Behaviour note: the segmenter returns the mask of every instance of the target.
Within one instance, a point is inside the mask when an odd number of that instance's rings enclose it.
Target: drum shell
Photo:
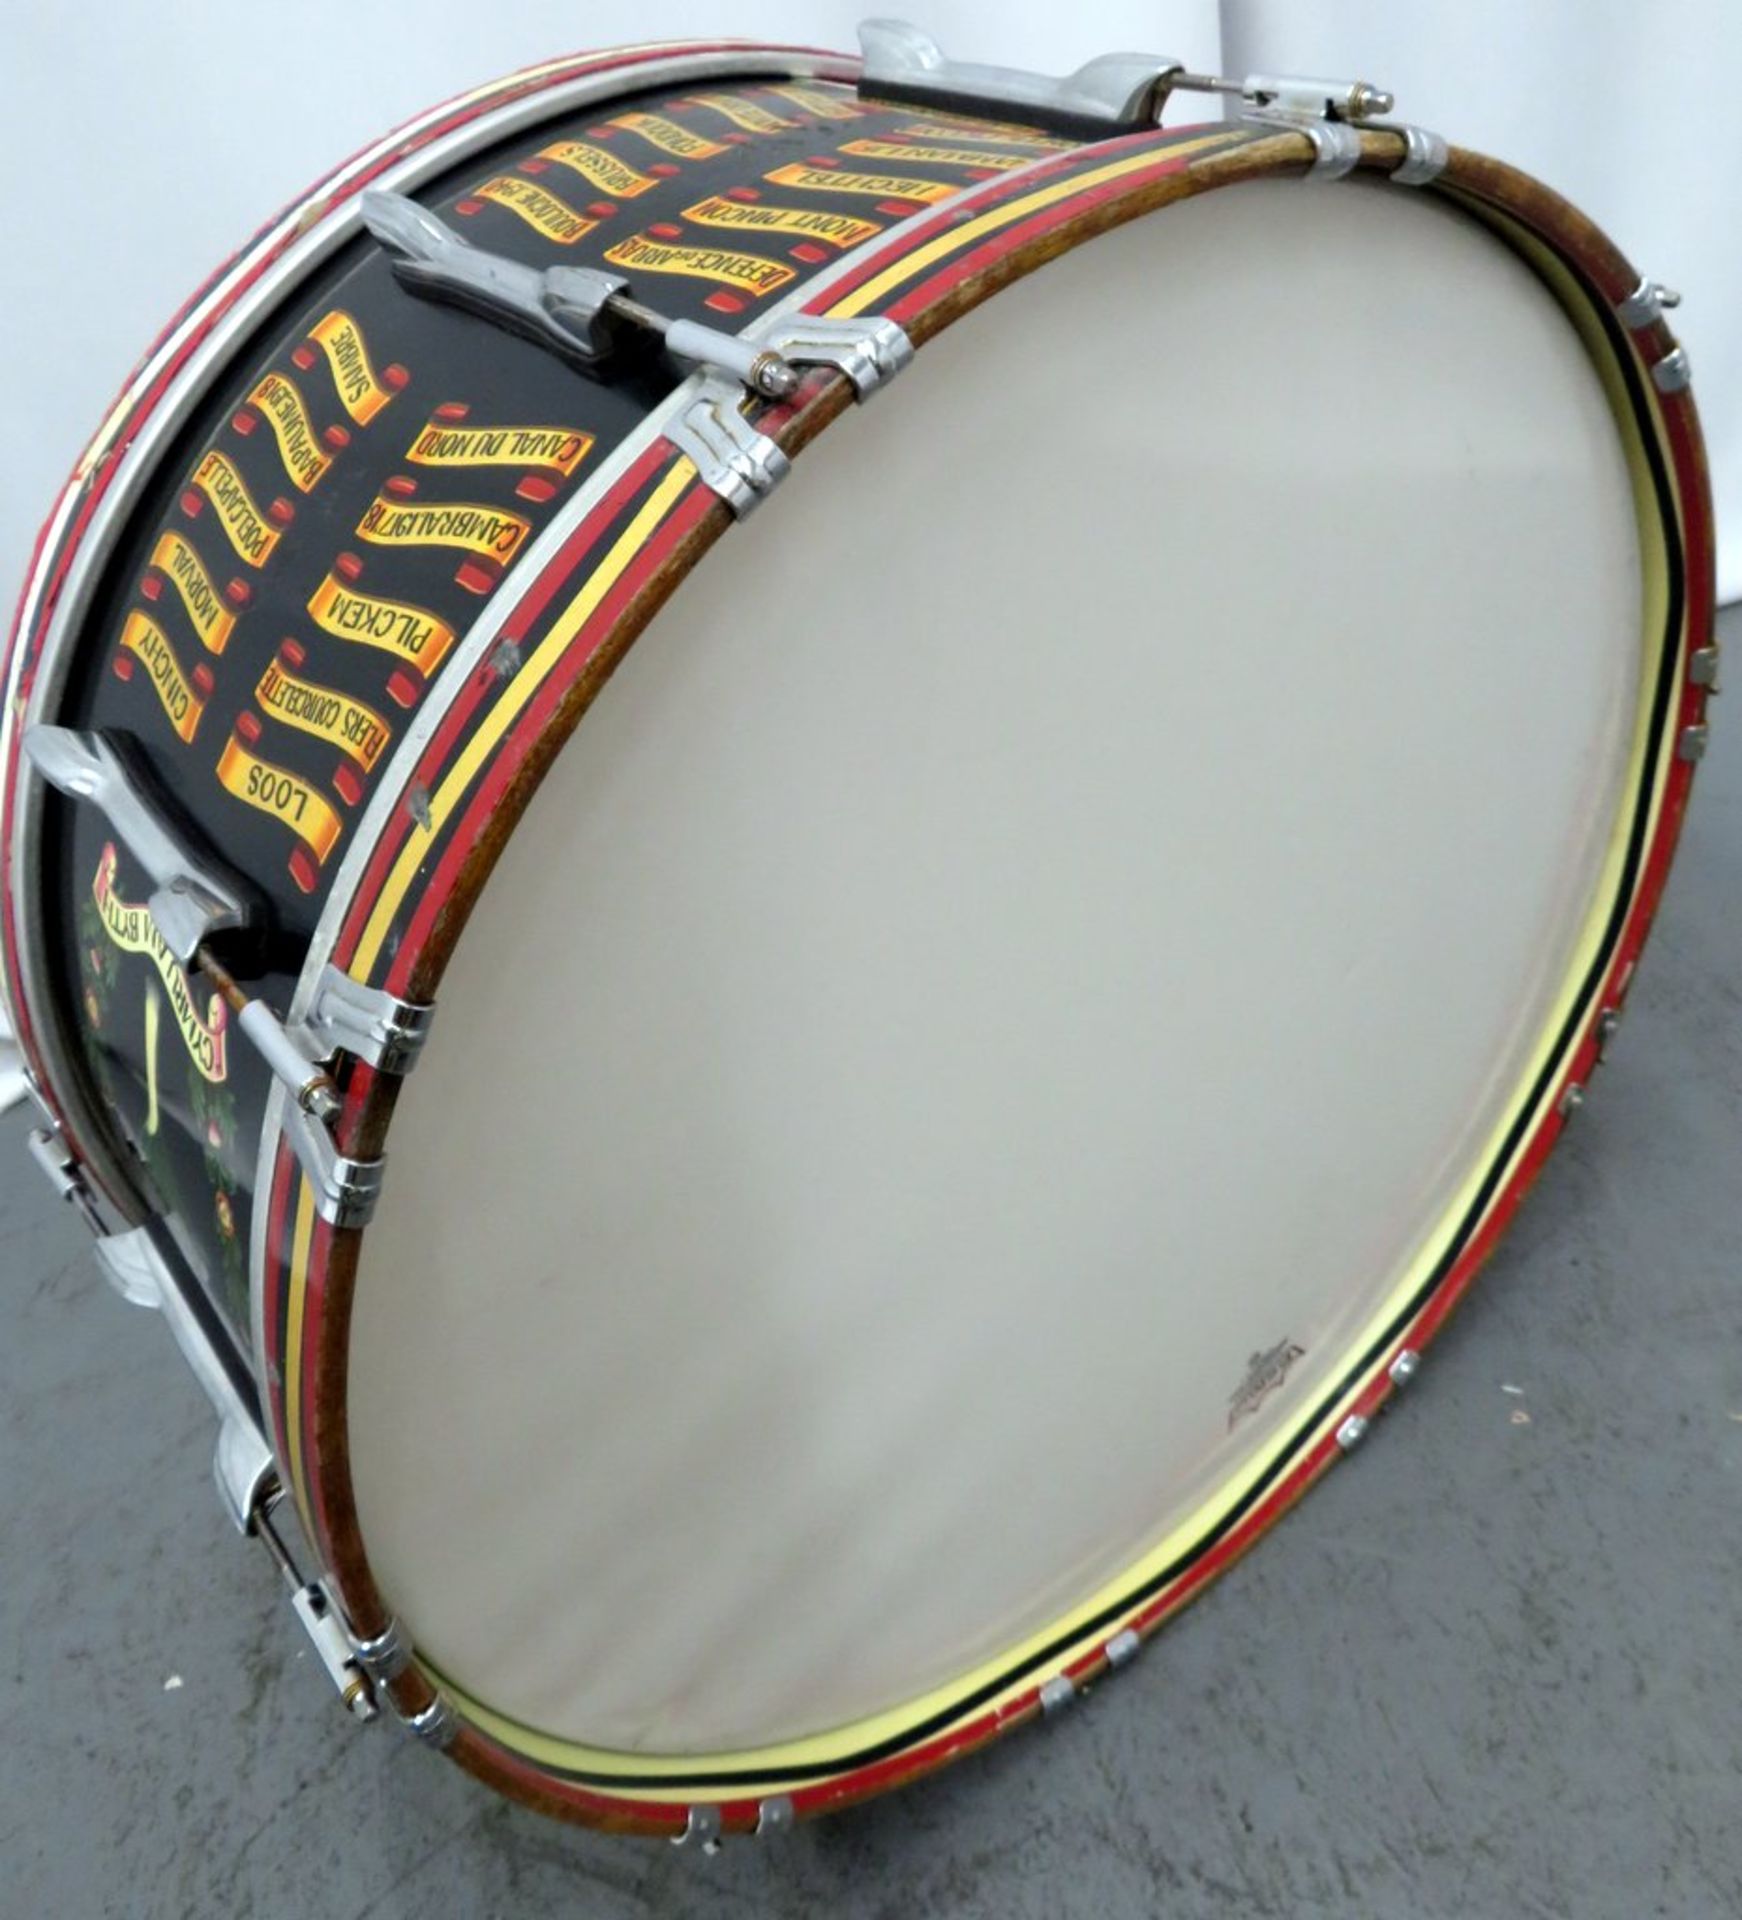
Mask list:
[[[628,546],[623,567],[536,709],[501,734],[482,762],[477,787],[449,814],[396,902],[384,886],[446,776],[483,734],[489,703],[505,680],[496,658],[453,653],[469,696],[446,702],[441,727],[382,756],[355,817],[383,827],[339,899],[340,867],[322,870],[308,893],[259,839],[239,845],[233,809],[213,834],[270,884],[282,924],[316,942],[307,964],[262,975],[268,998],[304,999],[317,955],[378,981],[408,1000],[438,999],[441,971],[521,807],[616,660],[730,519],[719,499],[678,472],[671,447],[655,435],[567,527],[562,549],[510,582],[534,645],[543,611],[584,581],[598,554]],[[1180,197],[1307,164],[1305,136],[1266,127],[1141,136],[1086,151],[1005,149],[1022,158],[1021,176],[969,184],[950,221],[1060,187],[1067,191],[983,239],[974,251],[949,249],[944,215],[903,214],[900,232],[864,241],[845,274],[828,274],[830,298],[887,276],[891,284],[873,309],[898,320],[916,344],[1066,247]],[[266,1142],[249,1182],[263,1197],[252,1248],[256,1357],[283,1473],[354,1625],[366,1635],[386,1627],[347,1494],[344,1399],[346,1310],[360,1237],[310,1218],[297,1193],[298,1169],[278,1138],[283,1103],[260,1072],[238,1068],[234,1138]],[[1558,1110],[1547,1117],[1483,1235],[1383,1354],[1372,1355],[1273,1494],[1166,1589],[1132,1610],[1132,1624],[1145,1631],[1242,1547],[1337,1455],[1335,1431],[1351,1417],[1367,1418],[1389,1390],[1396,1353],[1419,1350],[1476,1268],[1560,1128]],[[1544,190],[1494,163],[1455,151],[1440,186],[1534,235],[1611,311],[1628,298],[1639,277],[1587,224]],[[1649,396],[1678,507],[1687,589],[1678,644],[1684,656],[1710,628],[1710,544],[1697,425],[1685,393]],[[683,1823],[675,1802],[589,1788],[543,1774],[468,1729],[457,1756],[504,1788],[569,1815],[667,1830]],[[841,1802],[954,1755],[1036,1710],[1039,1681],[888,1759],[801,1785],[801,1811]],[[1667,778],[1656,837],[1604,993],[1561,1069],[1568,1084],[1589,1073],[1601,1017],[1619,1007],[1672,847],[1692,767],[1680,761]],[[361,1158],[388,1140],[395,1081],[360,1066],[348,1070],[338,1139]],[[793,454],[850,401],[843,381],[815,375],[792,404],[764,409],[757,424]],[[38,1042],[31,1053],[46,1090],[77,1138],[92,1124],[89,1097]],[[1660,323],[1614,338],[1641,384],[1673,345]],[[57,874],[63,901],[81,900],[101,859],[87,834]],[[37,1010],[43,994],[24,991],[14,883],[8,886],[8,977],[16,1003]],[[1704,690],[1686,677],[1665,727],[1668,741],[1701,723]],[[40,615],[25,621],[14,643],[13,685],[22,690],[47,627]],[[640,389],[615,430],[624,446],[665,401],[658,384]],[[1400,137],[1376,131],[1363,136],[1363,165],[1385,173],[1403,157]],[[222,1271],[225,1236],[203,1223],[186,1249],[209,1276]],[[54,706],[53,718],[105,724],[118,708],[71,697]],[[247,687],[256,687],[283,645],[256,624]],[[705,318],[704,287],[660,280],[667,304]],[[1063,1668],[1079,1684],[1102,1666],[1109,1633]],[[428,1686],[413,1668],[396,1686],[406,1712],[428,1707]],[[768,166],[760,148],[732,145],[747,182]],[[279,1392],[293,1341],[303,1376],[294,1401]],[[638,104],[682,120],[679,97],[662,90]],[[726,1800],[729,1824],[754,1824],[755,1799]],[[181,790],[192,811],[211,814],[209,786]],[[518,144],[523,152],[565,136],[547,125]],[[145,690],[97,676],[108,701]],[[87,658],[99,656],[96,622],[82,630]],[[69,687],[79,676],[76,657],[57,668]],[[595,455],[602,466],[611,429],[597,430]],[[54,993],[71,999],[77,976],[64,974]],[[247,362],[240,385],[251,385],[261,368]]]

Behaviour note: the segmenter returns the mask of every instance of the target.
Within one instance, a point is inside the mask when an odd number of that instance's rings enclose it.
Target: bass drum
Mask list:
[[[493,1786],[556,1814],[678,1836],[775,1827],[909,1778],[1073,1697],[1242,1551],[1367,1429],[1485,1259],[1575,1106],[1618,1014],[1677,838],[1713,673],[1710,521],[1696,416],[1656,292],[1579,214],[1516,171],[1368,115],[1377,94],[1252,83],[1235,119],[1161,129],[1192,77],[1120,56],[1061,83],[945,63],[915,34],[881,29],[857,60],[747,45],[640,48],[540,67],[429,115],[339,170],[218,274],[143,363],[45,529],[11,649],[6,720],[6,986],[49,1122],[36,1141],[124,1292],[160,1303],[224,1416],[218,1478],[237,1519],[295,1568],[299,1611],[356,1712],[387,1706]]]

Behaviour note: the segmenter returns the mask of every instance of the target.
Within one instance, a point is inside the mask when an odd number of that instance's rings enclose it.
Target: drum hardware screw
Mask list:
[[[1420,1351],[1405,1347],[1395,1356],[1388,1369],[1388,1375],[1395,1386],[1401,1387],[1409,1383],[1419,1371],[1421,1363]]]
[[[1077,1687],[1068,1675],[1058,1674],[1046,1681],[1039,1689],[1039,1706],[1044,1717],[1052,1717],[1074,1702],[1077,1696]]]
[[[1631,331],[1641,331],[1659,323],[1663,309],[1674,309],[1682,303],[1682,294],[1648,277],[1642,277],[1636,288],[1616,305],[1616,311],[1623,324]]]
[[[1103,1649],[1104,1656],[1110,1668],[1118,1668],[1128,1664],[1137,1656],[1142,1646],[1142,1640],[1135,1628],[1127,1627],[1107,1641]]]
[[[767,396],[774,398],[788,398],[799,385],[799,373],[781,355],[766,351],[757,356],[751,367],[748,383]]]
[[[308,1058],[287,1034],[277,1015],[263,1002],[249,997],[230,973],[203,944],[194,953],[195,964],[207,974],[270,1069],[291,1090],[299,1108],[320,1120],[330,1120],[340,1110],[341,1102],[336,1085],[324,1067]]]
[[[1585,1104],[1586,1095],[1583,1086],[1575,1082],[1568,1085],[1564,1091],[1557,1106],[1557,1111],[1561,1118],[1569,1121]]]
[[[781,1795],[765,1799],[759,1803],[755,1833],[759,1836],[768,1836],[789,1830],[794,1826],[796,1818],[794,1804],[790,1796]]]
[[[101,1238],[107,1231],[84,1176],[82,1167],[57,1126],[33,1129],[27,1134],[27,1147],[32,1157],[47,1175],[60,1197],[72,1205],[91,1232]]]
[[[1359,1414],[1351,1414],[1338,1427],[1335,1435],[1336,1443],[1345,1453],[1352,1452],[1367,1436],[1371,1424],[1368,1418]]]
[[[30,1066],[25,1065],[22,1070],[28,1095],[43,1119],[51,1128],[58,1128],[58,1119],[44,1092],[35,1072]]]
[[[1676,346],[1651,366],[1651,377],[1658,390],[1666,395],[1685,391],[1691,383],[1691,365],[1685,348]]]
[[[443,1751],[452,1744],[459,1730],[458,1720],[444,1697],[438,1693],[427,1706],[416,1713],[401,1716],[402,1724],[421,1743]]]
[[[1248,107],[1263,113],[1303,120],[1356,122],[1391,113],[1396,105],[1395,96],[1388,90],[1360,80],[1349,82],[1304,77],[1251,75],[1246,78],[1238,92]]]
[[[678,1846],[699,1843],[704,1853],[710,1855],[719,1852],[722,1820],[718,1806],[693,1806],[689,1809],[684,1831],[680,1834],[671,1836],[671,1845]]]
[[[397,1617],[389,1616],[387,1623],[379,1633],[369,1637],[354,1639],[356,1658],[363,1669],[376,1684],[384,1684],[397,1678],[407,1670],[411,1663],[411,1648]]]
[[[1169,90],[1220,94],[1228,96],[1240,96],[1244,90],[1242,82],[1225,77],[1195,73],[1181,69],[1168,75],[1165,82]]]
[[[248,1529],[261,1539],[289,1589],[291,1604],[348,1712],[362,1724],[377,1719],[379,1710],[370,1678],[360,1663],[354,1643],[322,1582],[305,1578],[276,1524],[276,1511],[285,1494],[275,1480],[250,1513]]]
[[[1444,137],[1427,129],[1414,125],[1386,123],[1386,130],[1398,133],[1404,141],[1405,157],[1387,176],[1392,184],[1414,187],[1426,186],[1438,179],[1450,162],[1450,148]]]
[[[1708,645],[1694,650],[1690,656],[1688,677],[1691,684],[1702,686],[1715,693],[1718,689],[1719,651],[1716,645]]]
[[[504,639],[493,649],[490,659],[490,670],[501,681],[511,677],[523,663],[522,650],[516,642],[510,639]]]
[[[1250,107],[1326,119],[1361,120],[1391,113],[1397,104],[1392,92],[1363,81],[1346,82],[1252,75],[1242,80],[1178,70],[1164,76],[1166,90],[1208,93],[1240,98]]]
[[[363,223],[390,253],[395,277],[412,295],[461,308],[594,370],[615,354],[625,327],[656,339],[678,358],[725,371],[766,397],[785,398],[795,390],[800,376],[782,356],[747,344],[715,328],[659,313],[631,295],[626,278],[586,268],[555,267],[542,270],[477,247],[412,199],[390,191],[369,188],[360,198]]]
[[[1709,738],[1709,730],[1706,724],[1698,724],[1684,728],[1677,742],[1677,757],[1684,762],[1697,762],[1706,754]]]
[[[778,352],[746,350],[733,337],[691,322],[677,321],[650,308],[621,290],[608,295],[604,304],[610,314],[657,336],[668,350],[686,359],[723,367],[757,392],[769,398],[787,398],[798,388],[800,375]]]
[[[429,790],[420,783],[409,788],[406,797],[406,807],[414,822],[423,830],[429,831],[432,825],[433,816],[431,810]]]
[[[1359,119],[1390,114],[1395,108],[1395,96],[1390,92],[1364,82],[1357,82],[1352,93],[1349,109],[1349,117]]]

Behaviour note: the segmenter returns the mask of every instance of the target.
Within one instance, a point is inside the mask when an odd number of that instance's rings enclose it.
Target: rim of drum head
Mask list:
[[[1431,1275],[1362,1330],[1335,1385],[1198,1518],[1190,1547],[1113,1584],[1011,1658],[872,1726],[702,1762],[610,1754],[538,1734],[490,1712],[416,1661],[390,1685],[396,1706],[495,1787],[565,1817],[681,1835],[699,1807],[724,1829],[754,1829],[866,1796],[942,1764],[1064,1699],[1113,1664],[1243,1551],[1361,1434],[1468,1286],[1556,1140],[1622,1004],[1674,847],[1693,767],[1686,743],[1706,700],[1689,658],[1711,625],[1710,516],[1696,416],[1686,391],[1658,391],[1650,372],[1674,347],[1659,317],[1630,333],[1616,315],[1640,278],[1600,235],[1548,190],[1498,163],[1456,150],[1438,188],[1518,250],[1560,300],[1602,376],[1629,451],[1650,591],[1653,670],[1634,763],[1635,823],[1623,869],[1591,956],[1568,986],[1540,1061],[1483,1178],[1481,1201]],[[544,705],[524,699],[503,724],[487,776],[452,788],[458,854],[419,902],[387,900],[393,873],[354,900],[333,956],[360,977],[417,998],[438,997],[441,971],[521,807],[617,659],[728,521],[722,507],[657,443],[619,473],[597,510],[565,645],[552,651]],[[1304,136],[1237,129],[1217,134],[1136,136],[998,183],[863,260],[805,302],[814,312],[890,314],[920,343],[1005,283],[1103,228],[1216,186],[1299,171],[1308,151]],[[305,1183],[281,1148],[272,1164],[265,1272],[268,1380],[290,1319],[313,1362],[281,1414],[280,1450],[303,1517],[358,1630],[370,1636],[390,1624],[370,1573],[350,1487],[344,1404],[350,1302],[361,1236],[314,1219]],[[374,1152],[389,1132],[394,1086],[364,1069],[353,1076],[339,1133],[349,1151]],[[759,422],[794,453],[844,408],[843,382],[814,382]],[[1404,157],[1399,135],[1364,134],[1364,165],[1388,172]],[[441,774],[427,765],[405,769],[406,785]]]

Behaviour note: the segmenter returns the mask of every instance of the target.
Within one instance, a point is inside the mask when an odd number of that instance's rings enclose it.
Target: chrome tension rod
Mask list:
[[[391,252],[394,275],[413,294],[467,311],[591,368],[602,368],[623,346],[626,331],[654,337],[678,358],[725,371],[765,398],[787,398],[799,387],[800,370],[781,353],[698,323],[665,316],[631,296],[627,278],[587,268],[560,266],[541,270],[478,247],[408,196],[373,188],[361,196],[362,217],[370,232]]]

